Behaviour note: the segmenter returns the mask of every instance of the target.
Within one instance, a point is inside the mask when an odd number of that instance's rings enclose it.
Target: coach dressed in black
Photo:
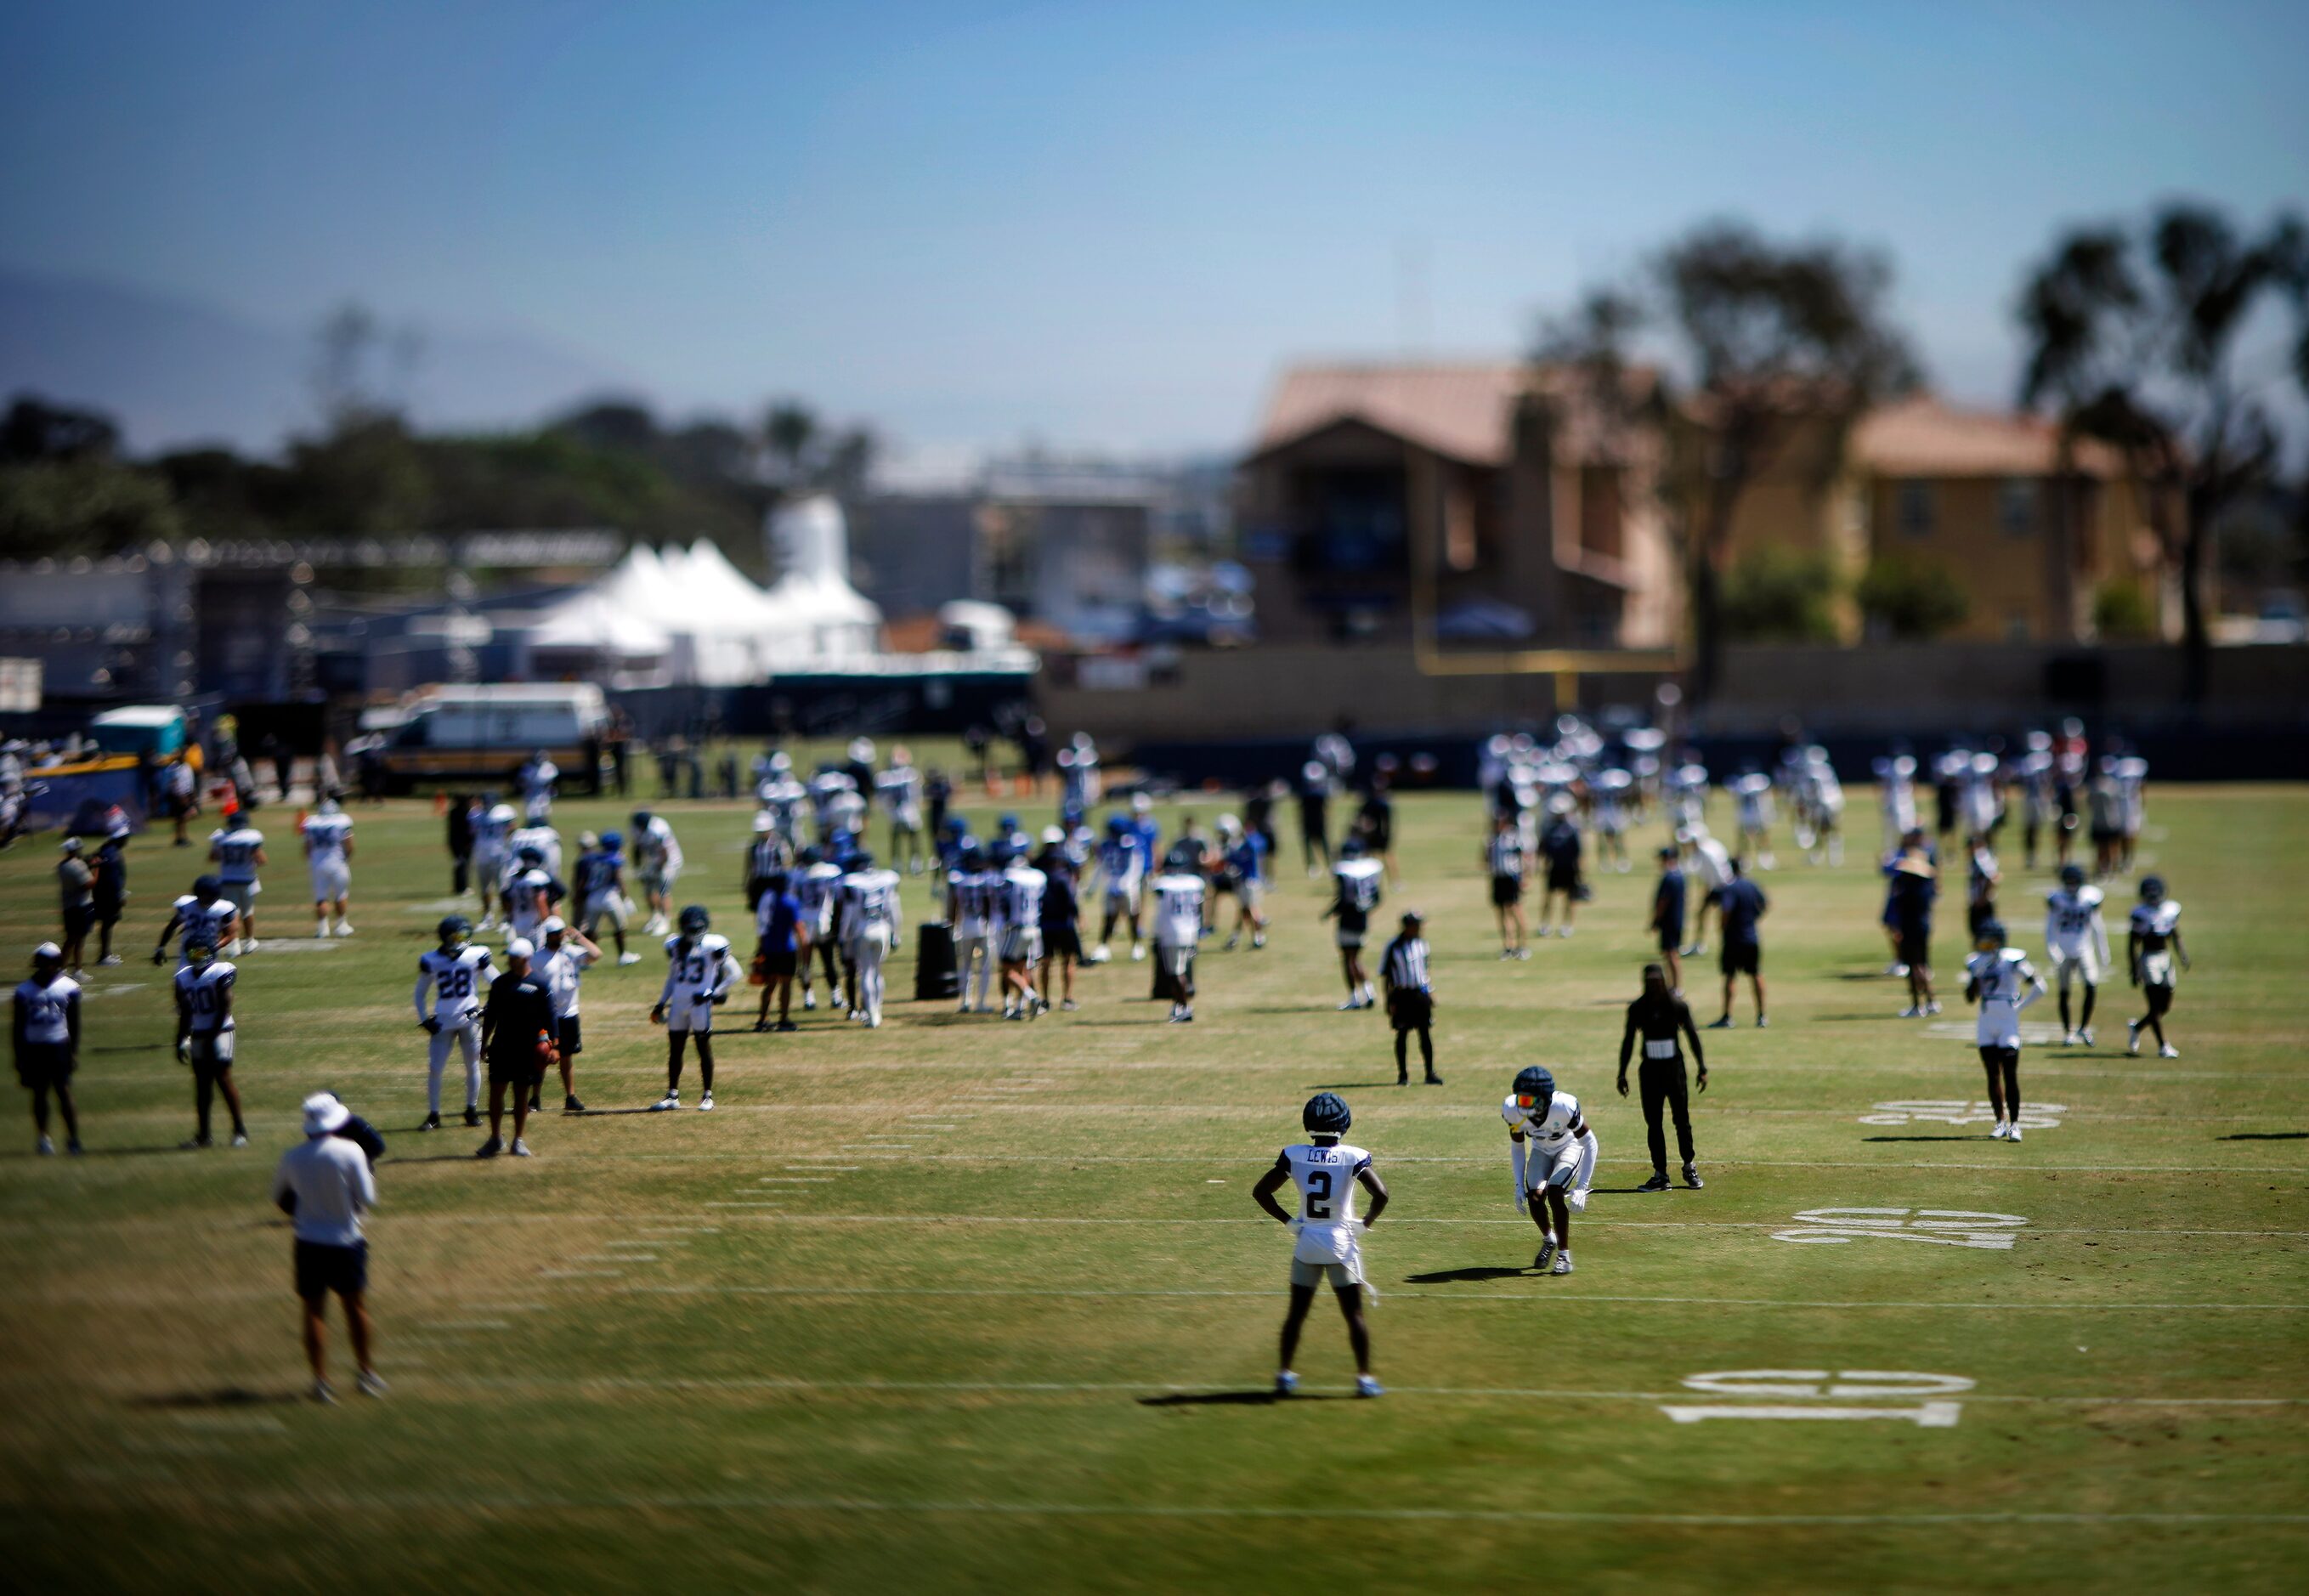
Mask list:
[[[1629,1005],[1621,1048],[1617,1087],[1621,1096],[1628,1095],[1628,1065],[1639,1037],[1644,1049],[1639,1082],[1654,1175],[1638,1190],[1654,1192],[1668,1190],[1663,1109],[1672,1110],[1686,1186],[1697,1189],[1705,1185],[1698,1174],[1687,1092],[1687,1080],[1680,1039],[1689,1041],[1699,1090],[1704,1092],[1708,1079],[1703,1051],[1687,1005],[1669,987],[1664,968],[1656,962],[1644,966],[1642,995]]]

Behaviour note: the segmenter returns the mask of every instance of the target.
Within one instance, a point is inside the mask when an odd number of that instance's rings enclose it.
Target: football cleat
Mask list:
[[[670,1091],[667,1094],[653,1106],[652,1112],[678,1109],[679,1106],[679,1099],[678,1091]]]
[[[2126,1051],[2129,1055],[2137,1057],[2140,1052],[2140,1031],[2141,1028],[2141,1022],[2130,1020],[2127,1023],[2127,1043]]]
[[[2080,1027],[2076,1034],[2081,1044],[2088,1047],[2095,1044],[2095,1035],[2092,1028],[2088,1026]]]
[[[2081,1045],[2081,1040],[2079,1032],[2072,1030],[2063,1033],[2061,1045],[2072,1048]]]
[[[249,1145],[249,1138],[245,1130],[236,1130],[231,1138],[229,1145],[235,1148],[244,1148]]]
[[[475,1157],[484,1159],[495,1157],[504,1150],[504,1143],[500,1136],[493,1134],[478,1149]]]
[[[2006,1121],[2001,1118],[1996,1121],[1992,1133],[1992,1139],[2003,1140],[2007,1138],[2010,1128]]]
[[[207,1134],[199,1134],[193,1138],[179,1143],[179,1151],[193,1151],[212,1148],[214,1144],[212,1137]]]
[[[2178,1058],[2180,1055],[2178,1048],[2169,1043],[2160,1044],[2158,1056],[2161,1058]]]
[[[712,1091],[708,1091],[703,1094],[698,1104],[698,1111],[711,1111],[714,1106]]]
[[[1355,1394],[1356,1398],[1375,1398],[1384,1394],[1383,1389],[1373,1376],[1362,1374],[1357,1377]]]
[[[586,1109],[582,1100],[573,1094],[565,1095],[565,1100],[563,1111],[565,1114],[584,1113]]]
[[[441,1117],[437,1111],[428,1113],[419,1127],[420,1132],[428,1132],[440,1129],[442,1126]]]
[[[1733,1029],[1734,1022],[1731,1016],[1727,1014],[1719,1017],[1717,1021],[1710,1022],[1706,1028],[1711,1030]]]
[[[1535,1255],[1532,1267],[1535,1271],[1545,1272],[1555,1255],[1557,1248],[1555,1238],[1550,1235],[1544,1238],[1543,1244]]]
[[[1923,1017],[1924,1010],[1920,1005],[1912,1005],[1901,1011],[1898,1017],[1905,1019]]]
[[[1294,1372],[1286,1370],[1278,1372],[1275,1378],[1274,1388],[1275,1394],[1281,1397],[1288,1397],[1295,1394],[1298,1388],[1298,1379]]]
[[[55,1152],[55,1145],[50,1136],[44,1134],[39,1136],[36,1145],[36,1152],[41,1156],[52,1156]]]
[[[1569,1249],[1565,1248],[1559,1253],[1550,1272],[1553,1275],[1561,1276],[1571,1274],[1574,1270],[1572,1256]]]
[[[1692,1189],[1704,1189],[1705,1183],[1697,1170],[1696,1163],[1687,1162],[1682,1165],[1682,1179],[1687,1187]]]
[[[2023,1138],[2022,1129],[2016,1120],[2010,1127],[2007,1140],[2013,1143],[2019,1143]]]
[[[320,1405],[333,1405],[335,1402],[334,1391],[326,1381],[316,1379],[309,1393],[310,1400]]]
[[[1941,1012],[1941,1005],[1936,998],[1927,1002],[1924,1007],[1924,1017],[1931,1017],[1939,1015]]]
[[[523,1158],[533,1156],[523,1137],[515,1137],[512,1143],[509,1151],[512,1156]]]
[[[357,1390],[362,1395],[373,1398],[383,1398],[390,1389],[385,1381],[375,1372],[364,1370],[357,1376]]]
[[[638,953],[628,951],[621,953],[618,956],[617,962],[621,967],[635,964],[640,962],[640,957]]]
[[[1670,1189],[1670,1183],[1664,1170],[1657,1171],[1637,1188],[1638,1193],[1653,1193],[1665,1192]]]
[[[464,1123],[468,1128],[478,1127],[481,1122],[481,1117],[476,1105],[469,1105],[464,1111]]]

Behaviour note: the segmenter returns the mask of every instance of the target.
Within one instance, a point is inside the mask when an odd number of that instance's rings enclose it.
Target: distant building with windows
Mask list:
[[[1656,482],[1662,454],[1653,375],[1631,373],[1625,416],[1603,416],[1568,374],[1510,362],[1450,364],[1325,363],[1288,367],[1271,393],[1253,446],[1238,465],[1238,546],[1255,578],[1262,640],[1541,643],[1599,648],[1663,646],[1674,639],[1682,593]]]

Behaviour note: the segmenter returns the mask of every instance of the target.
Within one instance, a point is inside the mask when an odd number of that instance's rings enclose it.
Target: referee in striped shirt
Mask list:
[[[1423,1057],[1425,1084],[1443,1084],[1435,1069],[1431,1029],[1434,1004],[1428,971],[1429,948],[1421,935],[1423,919],[1416,910],[1408,910],[1401,916],[1401,931],[1385,948],[1381,970],[1388,1014],[1393,1029],[1398,1086],[1407,1084],[1407,1036],[1415,1030]]]

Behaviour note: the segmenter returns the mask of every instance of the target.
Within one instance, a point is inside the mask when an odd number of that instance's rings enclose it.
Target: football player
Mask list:
[[[1190,1022],[1194,1018],[1192,1001],[1195,996],[1194,964],[1201,934],[1206,882],[1192,867],[1192,855],[1174,848],[1164,871],[1153,880],[1158,996],[1167,996],[1172,1004],[1169,1018],[1172,1022]]]
[[[651,913],[644,929],[645,934],[663,934],[669,927],[670,893],[683,865],[683,855],[670,824],[662,817],[643,809],[633,813],[632,858]]]
[[[2018,1072],[2020,1045],[2019,1013],[2045,993],[2045,984],[2020,950],[2007,947],[2007,934],[2001,921],[1990,919],[1975,929],[1975,953],[1967,964],[1966,999],[1980,1004],[1976,1040],[1987,1077],[1990,1100],[1996,1116],[1994,1139],[2022,1140]]]
[[[1532,1267],[1562,1276],[1573,1272],[1568,1217],[1585,1209],[1599,1153],[1599,1142],[1584,1119],[1576,1096],[1558,1091],[1551,1071],[1535,1065],[1520,1070],[1500,1111],[1508,1127],[1517,1206],[1527,1212],[1544,1237]]]
[[[2059,1009],[2064,1046],[2093,1045],[2092,1021],[2099,981],[2112,957],[2102,910],[2103,889],[2088,883],[2082,867],[2065,863],[2060,869],[2061,886],[2047,892],[2046,950],[2057,973]],[[2081,1014],[2071,1025],[2071,988],[2072,978],[2082,986]]]
[[[1288,1312],[1282,1330],[1275,1394],[1286,1397],[1296,1393],[1295,1351],[1319,1283],[1329,1283],[1341,1307],[1357,1367],[1356,1396],[1369,1399],[1384,1393],[1371,1372],[1370,1342],[1362,1298],[1363,1281],[1359,1238],[1379,1221],[1388,1201],[1388,1192],[1373,1169],[1370,1153],[1341,1140],[1353,1123],[1347,1104],[1327,1091],[1310,1099],[1302,1111],[1309,1142],[1287,1146],[1255,1185],[1251,1195],[1260,1209],[1294,1231]],[[1285,1211],[1274,1195],[1286,1182],[1295,1185],[1301,1196],[1297,1214]],[[1371,1197],[1368,1212],[1358,1219],[1354,1195],[1358,1186]]]
[[[789,876],[783,872],[772,875],[755,907],[757,945],[751,978],[763,988],[755,1031],[791,1033],[798,1029],[791,1019],[792,990],[798,965],[806,965],[809,953],[809,929],[799,901],[789,889]],[[774,996],[779,1005],[779,1017],[774,1027],[768,1014]]]
[[[509,938],[535,942],[541,936],[540,926],[564,895],[561,883],[547,870],[543,850],[533,844],[522,846],[501,889]]]
[[[441,1128],[440,1104],[442,1075],[453,1041],[462,1050],[466,1077],[465,1125],[480,1126],[480,1009],[487,990],[496,979],[488,948],[470,942],[471,925],[462,914],[444,918],[437,925],[438,950],[422,954],[412,999],[420,1026],[428,1033],[428,1112],[420,1130],[430,1131]],[[427,1007],[428,989],[434,998],[429,1014]]]
[[[510,805],[498,800],[495,793],[485,793],[482,799],[483,808],[472,824],[472,869],[480,900],[481,918],[479,929],[489,930],[496,925],[496,901],[509,858],[508,841],[519,817]]]
[[[2128,960],[2133,985],[2143,989],[2148,1010],[2141,1018],[2128,1022],[2128,1054],[2139,1054],[2140,1029],[2150,1028],[2158,1039],[2159,1057],[2179,1057],[2178,1049],[2168,1041],[2163,1022],[2171,1005],[2177,979],[2175,959],[2181,971],[2191,968],[2178,925],[2182,906],[2168,898],[2161,876],[2149,876],[2140,882],[2140,902],[2131,913],[2128,934]]]
[[[922,780],[908,749],[902,746],[893,747],[890,766],[876,778],[877,796],[885,809],[890,829],[890,857],[895,867],[903,859],[909,873],[918,875],[923,870]]]
[[[549,815],[560,772],[545,748],[539,747],[518,772],[518,781],[523,795],[525,817],[532,824],[543,824]]]
[[[991,919],[995,912],[993,884],[999,878],[988,870],[985,851],[976,839],[964,835],[960,841],[955,867],[949,871],[947,897],[954,939],[960,1013],[984,1012],[992,979]],[[976,995],[972,994],[974,973]]]
[[[316,812],[306,819],[300,830],[312,885],[316,938],[330,936],[332,907],[337,916],[334,935],[342,937],[354,933],[349,919],[350,859],[353,853],[352,820],[342,811],[340,793],[333,789],[324,795]]]
[[[262,892],[257,871],[266,861],[262,833],[238,815],[212,835],[209,858],[217,867],[216,873],[225,897],[230,900],[239,918],[238,941],[226,951],[241,953],[258,950],[253,919],[254,899]]]
[[[56,1149],[48,1134],[48,1098],[53,1091],[67,1135],[67,1152],[82,1153],[70,1080],[75,1069],[82,1029],[82,988],[64,973],[64,953],[53,942],[39,944],[33,952],[31,976],[14,989],[12,1014],[12,1034],[15,1067],[22,1085],[31,1093],[39,1155],[52,1155]]]
[[[175,1040],[177,1057],[192,1068],[195,1088],[196,1136],[181,1145],[187,1150],[212,1147],[211,1124],[212,1095],[221,1090],[232,1120],[231,1146],[246,1147],[248,1143],[241,1101],[231,1074],[237,1026],[233,1010],[234,965],[215,958],[213,947],[202,939],[187,937],[185,964],[176,972],[173,984],[177,1019]]]
[[[1042,957],[1041,904],[1047,888],[1047,876],[1021,854],[1009,857],[1001,872],[994,927],[998,938],[1002,968],[1003,1016],[1006,1020],[1031,1020],[1050,1006],[1034,988],[1035,968]],[[1006,854],[1011,851],[1007,841],[998,845]]]
[[[1493,815],[1493,831],[1483,850],[1490,877],[1490,895],[1501,941],[1501,960],[1528,959],[1527,929],[1522,902],[1528,861],[1514,811],[1503,807]]]
[[[1751,769],[1734,779],[1728,786],[1734,796],[1741,856],[1765,871],[1775,867],[1769,834],[1773,819],[1773,784],[1770,777]]]
[[[837,910],[839,930],[852,972],[852,1016],[869,1028],[878,1028],[882,1022],[885,960],[900,938],[902,917],[899,897],[901,880],[895,871],[878,867],[870,853],[854,854],[849,872],[841,880]]]
[[[196,938],[213,950],[228,946],[237,933],[238,913],[232,902],[223,895],[221,882],[214,875],[203,875],[194,882],[192,893],[175,901],[170,919],[165,924],[152,954],[153,964],[162,964],[171,936],[181,932],[179,968],[189,962],[189,949]]]
[[[1140,910],[1145,863],[1129,818],[1117,812],[1107,819],[1105,838],[1100,844],[1097,856],[1103,893],[1103,915],[1100,937],[1087,962],[1104,964],[1111,957],[1111,939],[1118,921],[1128,921],[1134,962],[1146,956],[1141,932]]]
[[[839,865],[826,858],[821,848],[814,844],[804,848],[800,855],[800,869],[791,877],[790,884],[801,910],[809,946],[817,949],[828,992],[828,1007],[840,1007],[843,999],[833,932],[836,890],[844,872]],[[806,955],[800,962],[798,970],[805,1012],[816,1009],[810,962]]]
[[[1377,908],[1382,894],[1382,862],[1366,857],[1362,837],[1351,833],[1338,844],[1338,861],[1334,868],[1335,895],[1319,918],[1337,919],[1336,940],[1348,996],[1338,1006],[1342,1012],[1359,1010],[1375,1005],[1377,996],[1360,956],[1371,911]]]
[[[574,1059],[583,1048],[580,1006],[584,970],[601,958],[602,949],[556,914],[546,919],[541,927],[544,941],[534,956],[534,969],[549,993],[561,1078],[565,1090],[564,1114],[583,1113],[585,1107],[574,1092]],[[532,1090],[531,1109],[540,1107],[537,1091]]]
[[[679,1084],[687,1041],[694,1035],[697,1047],[702,1091],[698,1109],[709,1112],[713,1107],[711,1034],[713,1008],[727,1001],[731,983],[740,975],[725,937],[710,932],[708,911],[701,905],[688,905],[679,911],[678,933],[665,941],[669,967],[660,999],[651,1012],[651,1021],[669,1027],[668,1088],[654,1111],[679,1109]]]

